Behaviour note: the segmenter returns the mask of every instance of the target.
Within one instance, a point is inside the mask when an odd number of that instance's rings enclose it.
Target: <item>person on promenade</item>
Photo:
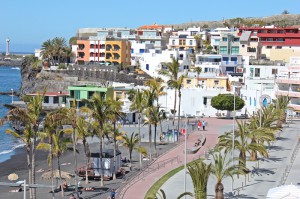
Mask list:
[[[203,131],[205,131],[205,128],[207,124],[203,119],[202,123]]]
[[[203,123],[199,120],[197,125],[198,127],[198,131],[200,131],[202,124]]]
[[[115,199],[115,197],[116,193],[114,189],[112,189],[110,195],[110,199]]]

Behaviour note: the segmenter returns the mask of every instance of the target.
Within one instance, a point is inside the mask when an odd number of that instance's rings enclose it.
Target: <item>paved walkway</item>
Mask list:
[[[247,161],[247,167],[253,172],[246,176],[234,177],[234,181],[233,188],[234,196],[230,196],[232,182],[231,178],[227,178],[223,179],[225,198],[236,198],[259,199],[266,198],[268,190],[271,188],[279,186],[282,184],[300,184],[300,172],[299,168],[300,164],[300,155],[298,138],[300,130],[300,121],[295,121],[287,126],[285,126],[277,139],[277,141],[273,143],[269,150],[269,158],[265,159],[261,158],[259,162],[253,162]],[[172,177],[161,187],[166,193],[167,198],[175,198],[185,191],[183,182],[184,176],[184,172],[182,171]],[[216,183],[216,179],[212,175],[208,182],[208,199],[214,198],[214,187]],[[186,191],[193,192],[193,185],[190,177],[187,174],[187,187]],[[236,152],[235,157],[239,156]],[[187,196],[187,199],[192,198]]]
[[[142,174],[132,181],[127,186],[123,191],[119,193],[119,197],[123,199],[140,199],[144,198],[146,193],[153,184],[164,175],[171,170],[180,166],[184,164],[184,141],[176,147],[160,157],[150,166],[149,172],[142,173]],[[205,153],[208,149],[213,147],[217,143],[217,139],[219,134],[232,129],[232,120],[228,120],[212,118],[203,118],[208,124],[205,131],[195,131],[189,134],[187,141],[187,148],[191,148],[199,137],[201,140],[201,133],[204,133],[206,137],[206,141],[205,146],[200,149],[197,153],[187,155],[187,161],[189,162],[193,160],[198,158]]]

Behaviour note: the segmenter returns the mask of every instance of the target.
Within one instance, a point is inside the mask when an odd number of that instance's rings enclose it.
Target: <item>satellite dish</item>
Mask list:
[[[270,96],[268,95],[264,95],[266,94],[262,95],[261,94],[259,101],[261,107],[267,107],[270,103],[271,105],[272,100]]]

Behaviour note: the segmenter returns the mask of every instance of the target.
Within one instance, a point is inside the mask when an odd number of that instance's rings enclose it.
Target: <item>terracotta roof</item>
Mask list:
[[[162,29],[165,27],[162,25],[152,24],[154,25],[147,25],[141,26],[137,28],[138,30],[145,29]]]

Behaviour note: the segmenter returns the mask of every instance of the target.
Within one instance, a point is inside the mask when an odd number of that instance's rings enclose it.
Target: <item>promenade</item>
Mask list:
[[[225,198],[236,198],[259,199],[266,198],[269,189],[285,184],[289,184],[300,185],[300,172],[299,168],[300,164],[300,152],[298,152],[300,145],[298,142],[298,138],[300,130],[300,121],[293,121],[293,122],[285,126],[275,142],[269,147],[269,158],[261,158],[257,161],[253,162],[247,161],[247,166],[252,172],[245,176],[234,177],[233,191],[234,195],[231,194],[232,179],[228,177],[223,180],[224,188]],[[184,192],[184,186],[183,181],[184,175],[184,171],[181,171],[173,176],[161,187],[166,193],[167,198],[177,198],[177,196]],[[214,189],[216,182],[216,177],[210,176],[208,183],[208,198],[210,199],[214,198]],[[187,187],[186,191],[193,192],[193,185],[190,176],[187,174]],[[231,158],[231,153],[226,157]],[[237,157],[238,153],[234,153],[235,157]],[[192,198],[188,196],[185,198],[189,199]],[[205,162],[209,163],[210,159]]]
[[[184,137],[181,137],[181,143],[177,146],[163,155],[156,159],[152,165],[154,165],[148,173],[145,172],[138,176],[129,183],[123,189],[119,194],[118,198],[127,199],[140,199],[144,198],[146,193],[152,185],[164,175],[170,171],[184,164]],[[187,163],[198,158],[211,148],[213,148],[217,142],[219,134],[223,133],[224,131],[228,131],[232,129],[232,120],[228,120],[212,118],[203,118],[208,124],[205,131],[198,131],[196,130],[190,133],[187,140],[187,148],[190,148],[194,146],[194,144],[198,138],[201,139],[203,132],[206,138],[206,143],[197,153],[193,154],[189,154],[187,157]],[[182,187],[175,192],[183,193],[183,184],[182,184]],[[168,198],[175,198],[169,196],[167,195]],[[182,183],[183,183],[183,176],[182,178]],[[172,187],[172,191],[174,190]]]

